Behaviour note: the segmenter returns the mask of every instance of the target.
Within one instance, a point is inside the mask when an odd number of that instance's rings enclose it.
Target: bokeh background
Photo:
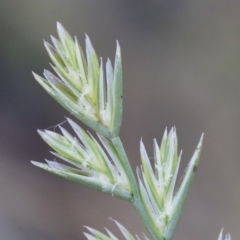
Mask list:
[[[38,136],[36,129],[44,129],[62,122],[69,114],[50,98],[32,77],[31,70],[41,74],[44,68],[50,69],[48,56],[43,46],[43,39],[50,41],[50,34],[56,35],[56,21],[60,21],[84,46],[84,32],[89,35],[100,57],[114,59],[115,39],[119,40],[122,48],[124,77],[124,111],[121,135],[133,167],[139,165],[139,141],[142,136],[151,157],[152,138],[161,139],[165,127],[177,126],[180,149],[183,149],[183,169],[190,157],[199,139],[201,133],[205,132],[204,145],[198,172],[173,239],[180,240],[194,240],[211,239],[216,240],[220,229],[224,226],[226,231],[230,231],[234,240],[240,237],[240,64],[240,1],[210,0],[143,0],[139,1],[107,0],[31,0],[0,0],[0,175],[0,238],[7,240],[44,240],[85,239],[82,234],[84,224],[102,230],[105,225],[118,235],[117,227],[107,218],[111,217],[121,222],[133,233],[140,235],[145,230],[135,211],[128,203],[65,180],[32,166],[30,160],[43,161],[44,157],[50,158],[49,148]]]

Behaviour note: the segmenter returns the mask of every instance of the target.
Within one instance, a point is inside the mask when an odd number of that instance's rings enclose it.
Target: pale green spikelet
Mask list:
[[[227,233],[224,239],[223,236],[223,228],[222,228],[219,235],[218,240],[231,240],[231,236],[230,233]]]
[[[88,185],[103,192],[109,193],[130,201],[132,192],[131,186],[118,155],[113,146],[107,139],[99,135],[98,136],[104,146],[105,150],[102,147],[94,137],[84,131],[81,127],[71,120],[67,119],[72,128],[77,136],[72,136],[67,130],[60,126],[61,134],[48,130],[42,131],[38,131],[43,140],[56,152],[52,152],[53,155],[70,164],[72,167],[53,161],[46,160],[47,164],[32,162],[33,164],[46,170],[69,179],[75,181]],[[106,153],[106,151],[110,157],[110,160]]]
[[[59,22],[57,25],[59,40],[51,36],[53,46],[47,42],[44,42],[45,47],[53,63],[52,67],[58,76],[44,69],[44,79],[33,72],[35,78],[44,89],[58,102],[73,115],[95,131],[106,137],[113,137],[117,136],[120,129],[122,118],[122,75],[121,52],[118,42],[117,45],[114,68],[108,58],[106,65],[106,70],[105,72],[102,59],[99,60],[88,36],[87,35],[85,40],[86,50],[86,58],[77,40],[73,40],[69,34]]]
[[[178,156],[178,147],[176,129],[172,128],[168,135],[166,130],[162,139],[161,146],[159,147],[156,140],[154,139],[153,147],[154,151],[154,167],[152,168],[150,161],[142,141],[140,143],[140,147],[142,166],[137,171],[141,196],[148,213],[159,232],[160,236],[164,239],[168,240],[172,238],[173,233],[181,212],[192,181],[196,170],[201,149],[203,136],[201,138],[196,150],[185,171],[185,174],[177,189],[175,185],[181,159],[182,151]]]
[[[90,233],[84,232],[84,234],[88,240],[118,240],[118,238],[110,231],[106,228],[105,229],[108,235],[104,234],[101,232],[95,229],[88,227],[86,227],[87,229]],[[134,237],[124,226],[115,220],[111,219],[114,221],[121,232],[125,240],[139,240],[141,239],[137,236]],[[143,234],[143,239],[145,240],[149,240],[145,234]]]

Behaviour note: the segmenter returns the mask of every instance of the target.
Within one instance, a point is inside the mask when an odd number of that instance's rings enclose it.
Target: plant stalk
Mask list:
[[[133,198],[130,200],[140,216],[146,228],[154,240],[166,240],[161,237],[155,224],[149,215],[142,201],[139,190],[138,185],[131,166],[127,156],[120,138],[119,137],[115,137],[111,139],[111,140],[118,153],[123,165],[125,171],[128,177],[132,187],[133,193]]]

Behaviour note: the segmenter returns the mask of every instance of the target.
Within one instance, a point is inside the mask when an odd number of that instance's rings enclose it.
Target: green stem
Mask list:
[[[121,141],[119,137],[115,137],[111,139],[111,140],[117,151],[122,162],[125,171],[128,177],[132,187],[133,193],[133,197],[131,201],[131,202],[139,214],[146,228],[154,240],[165,240],[161,238],[157,228],[156,229],[155,224],[152,219],[149,215],[142,201],[136,179],[133,172],[128,159]]]

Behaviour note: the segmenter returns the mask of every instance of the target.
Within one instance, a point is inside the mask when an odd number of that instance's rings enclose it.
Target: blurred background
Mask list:
[[[139,150],[139,141],[142,136],[150,156],[152,156],[152,139],[157,137],[160,142],[165,127],[177,126],[180,149],[183,149],[183,170],[193,152],[202,132],[205,132],[204,146],[198,171],[173,240],[189,240],[216,239],[222,226],[232,234],[232,239],[237,239],[240,235],[240,106],[240,1],[188,0],[177,1],[149,0],[134,1],[112,0],[43,0],[39,1],[23,0],[0,0],[0,192],[0,238],[6,240],[46,240],[85,239],[82,233],[84,224],[102,230],[106,226],[118,235],[118,230],[108,218],[112,217],[125,225],[132,233],[140,235],[145,230],[139,218],[130,204],[53,175],[31,165],[30,160],[43,161],[45,157],[50,159],[49,148],[38,136],[36,129],[44,129],[62,122],[69,114],[56,103],[38,84],[33,78],[31,71],[41,74],[44,68],[51,70],[49,64],[50,60],[43,46],[43,39],[50,41],[50,34],[56,35],[56,21],[60,21],[73,36],[77,36],[83,46],[86,32],[89,35],[99,55],[105,59],[109,56],[113,61],[115,52],[116,38],[120,42],[122,50],[124,77],[124,112],[121,136],[134,169],[140,163]]]

